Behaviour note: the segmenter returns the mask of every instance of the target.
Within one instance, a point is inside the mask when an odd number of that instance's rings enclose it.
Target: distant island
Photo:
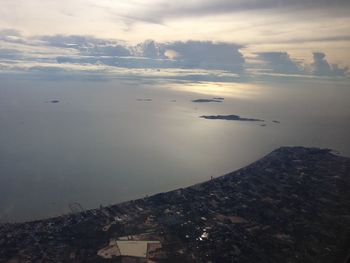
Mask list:
[[[194,99],[196,100],[192,100],[192,102],[197,103],[205,103],[214,102],[221,103],[222,101],[223,100],[215,99]]]
[[[241,117],[238,115],[204,115],[199,117],[201,118],[213,120],[221,120],[238,121],[245,121],[260,122],[264,122],[264,120],[252,118],[247,118]]]
[[[47,103],[57,103],[61,102],[57,99],[51,99],[53,100],[45,101]]]
[[[5,224],[0,225],[0,262],[122,262],[126,263],[149,262],[169,263],[202,262],[279,263],[283,262],[296,263],[305,262],[312,263],[347,262],[350,250],[350,158],[338,156],[327,149],[296,147],[281,147],[254,163],[237,171],[185,188],[115,205],[33,222]]]

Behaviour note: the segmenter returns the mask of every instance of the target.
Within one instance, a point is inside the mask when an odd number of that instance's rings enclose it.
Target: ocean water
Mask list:
[[[238,169],[258,159],[281,146],[311,146],[334,149],[343,155],[350,156],[350,87],[348,82],[323,79],[275,80],[252,80],[240,83],[219,83],[166,80],[71,77],[52,78],[28,75],[0,75],[0,222],[19,221],[38,219],[70,213],[69,204],[78,202],[86,209],[120,202],[201,182]],[[218,115],[236,114],[243,117],[264,119],[266,126],[253,122],[210,120],[198,118],[202,115]],[[210,99],[215,97],[224,97],[223,103],[193,103],[193,99]]]

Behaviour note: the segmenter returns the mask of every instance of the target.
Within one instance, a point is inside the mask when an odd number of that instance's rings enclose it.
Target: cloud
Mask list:
[[[345,76],[349,69],[348,67],[342,68],[341,68],[336,64],[332,64],[330,65],[325,58],[326,56],[324,53],[320,52],[314,52],[313,55],[313,63],[311,64],[313,72],[313,74],[321,76]]]
[[[288,53],[286,52],[258,52],[260,53],[256,53],[257,57],[257,59],[261,61],[260,62],[259,67],[266,71],[275,72],[273,73],[292,74],[301,74],[305,73],[305,70],[299,61],[292,59]]]
[[[103,56],[130,56],[130,52],[128,48],[122,44],[112,40],[99,39],[94,37],[89,36],[69,35],[68,36],[62,35],[56,35],[52,36],[43,36],[38,39],[46,42],[46,45],[57,47],[66,48],[70,48],[75,49],[80,51],[82,55]]]
[[[135,54],[138,54],[144,57],[151,58],[158,58],[161,56],[159,48],[159,45],[153,40],[147,40],[141,43],[136,46]]]
[[[0,30],[0,41],[8,42],[9,43],[26,43],[25,39],[24,39],[19,31],[12,29],[4,29]]]
[[[223,70],[240,73],[244,70],[244,59],[239,50],[240,46],[229,43],[216,43],[208,41],[197,41],[158,43],[152,40],[148,40],[128,49],[125,46],[120,48],[123,52],[108,53],[104,52],[95,52],[96,48],[88,48],[85,46],[92,46],[87,43],[79,44],[79,48],[74,47],[81,51],[80,56],[61,56],[57,57],[57,63],[103,64],[113,66],[135,68],[173,68],[196,69]],[[65,47],[72,47],[71,44]],[[124,48],[129,51],[124,52]],[[177,54],[172,56],[168,54]]]
[[[165,59],[156,59],[141,57],[136,57],[132,56],[128,57],[111,57],[106,56],[102,57],[88,56],[60,56],[55,59],[57,59],[57,63],[62,64],[70,63],[77,64],[84,64],[105,65],[114,67],[129,68],[135,69],[136,68],[146,69],[165,68],[177,68],[176,61]]]
[[[225,70],[235,72],[242,72],[245,60],[240,50],[242,46],[236,44],[230,43],[206,41],[179,41],[160,43],[153,40],[147,40],[141,43],[140,43],[133,48],[132,55],[136,57],[142,57],[156,60],[158,67],[196,68],[202,69]],[[165,62],[163,66],[159,63],[159,59]]]
[[[66,56],[58,57],[58,63],[64,63],[71,61],[89,63],[100,63],[117,66],[144,67],[169,67],[190,68],[211,69],[224,70],[236,72],[242,72],[244,63],[244,58],[239,50],[242,46],[230,43],[203,41],[187,41],[185,42],[179,41],[163,43],[158,43],[153,40],[147,40],[133,47],[129,46],[122,42],[118,42],[110,40],[105,40],[87,36],[78,36],[74,35],[70,36],[54,35],[56,36],[48,36],[40,37],[41,40],[45,41],[47,45],[51,46],[78,50],[83,57],[78,58]],[[168,54],[177,54],[172,57]],[[121,59],[121,57],[129,57],[126,59]]]
[[[4,59],[5,60],[18,60],[22,58],[22,55],[20,51],[13,49],[6,49],[0,48],[0,60]]]
[[[205,41],[189,41],[185,42],[177,41],[178,42],[173,42],[162,45],[163,53],[170,52],[177,55],[172,58],[176,60],[179,67],[224,70],[236,72],[242,72],[245,60],[240,50],[241,46],[239,45],[229,43]]]
[[[33,66],[28,68],[29,71],[39,72],[52,73],[57,73],[66,72],[66,69],[62,68],[63,67],[47,66]]]
[[[288,76],[296,75],[311,76],[346,76],[348,67],[341,67],[336,64],[329,64],[325,58],[325,54],[320,52],[313,54],[313,62],[308,65],[304,61],[293,58],[286,52],[256,52],[254,58],[245,58],[241,52],[244,46],[226,42],[200,41],[183,41],[159,42],[152,40],[147,40],[135,45],[131,45],[121,40],[101,39],[93,36],[63,35],[28,37],[23,36],[18,31],[2,30],[0,34],[0,70],[46,71],[52,73],[60,71],[93,72],[103,73],[118,70],[119,74],[129,70],[151,76],[171,76],[172,72],[177,71],[176,78],[180,78],[181,73],[184,79],[202,80],[209,79],[217,81],[221,80],[226,81],[256,74],[276,74]]]
[[[328,14],[334,11],[337,15],[342,14],[346,16],[346,12],[344,11],[350,7],[350,2],[347,0],[281,0],[218,0],[214,1],[210,0],[193,1],[189,0],[182,0],[171,2],[165,0],[159,2],[151,8],[142,9],[142,14],[137,15],[145,20],[159,21],[160,22],[169,18],[182,17],[193,17],[213,15],[228,14],[249,11],[260,11],[278,10],[303,11],[308,10],[313,11],[322,9],[324,10],[328,10]]]
[[[287,52],[260,52],[255,54],[258,56],[252,60],[256,63],[250,65],[254,68],[259,72],[268,73],[290,75],[306,75],[327,76],[331,77],[346,76],[349,69],[347,66],[342,68],[335,64],[329,64],[325,57],[326,57],[325,53],[319,52],[313,52],[313,60],[311,64],[308,64],[303,61],[292,58],[290,56]]]

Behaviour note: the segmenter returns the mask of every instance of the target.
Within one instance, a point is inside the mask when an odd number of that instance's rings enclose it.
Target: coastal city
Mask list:
[[[93,0],[0,0],[0,263],[350,263],[350,0]]]
[[[350,159],[339,156],[326,149],[295,147],[282,147],[254,163],[237,171],[193,186],[155,195],[132,201],[91,210],[83,210],[79,203],[71,204],[72,213],[64,216],[26,223],[10,223],[0,225],[0,262],[16,263],[23,262],[193,262],[290,262],[345,262],[349,253],[350,239]]]

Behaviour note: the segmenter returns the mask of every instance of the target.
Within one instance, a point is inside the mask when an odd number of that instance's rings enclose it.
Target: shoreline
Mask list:
[[[350,158],[335,155],[330,149],[295,147],[281,147],[249,165],[238,170],[195,185],[113,205],[52,218],[21,223],[0,224],[0,241],[4,247],[0,251],[0,261],[29,257],[34,261],[49,257],[51,261],[76,262],[103,262],[108,259],[117,262],[143,262],[142,253],[155,262],[205,262],[209,260],[221,262],[232,259],[242,262],[252,262],[258,259],[262,262],[281,262],[281,258],[296,262],[329,262],[333,260],[344,261],[342,252],[350,247],[346,240],[350,232],[350,194],[347,190],[350,185]],[[128,254],[136,246],[140,249],[149,245],[153,249],[137,253],[137,261],[130,261],[134,256]]]

